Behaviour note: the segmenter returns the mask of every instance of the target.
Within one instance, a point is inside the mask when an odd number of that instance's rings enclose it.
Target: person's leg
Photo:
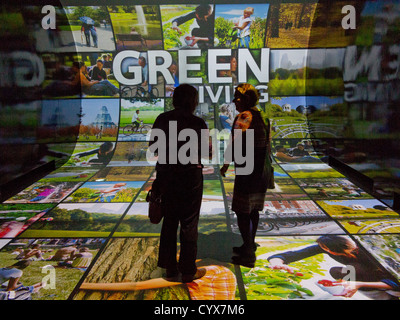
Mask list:
[[[90,36],[90,32],[85,30],[84,33],[86,41],[87,46],[90,47],[91,45]]]
[[[162,228],[160,236],[160,241],[158,261],[158,265],[159,267],[167,269],[167,277],[171,277],[177,275],[178,271],[177,266],[177,262],[176,258],[177,254],[177,231],[179,222],[178,218],[173,216],[170,212],[166,212],[163,221]]]
[[[244,44],[246,48],[250,48],[250,36],[246,36],[244,39]]]
[[[243,254],[251,253],[249,252],[252,251],[253,243],[253,241],[251,223],[250,214],[236,213],[237,215],[237,221],[240,233],[242,237],[243,241],[242,250]]]
[[[202,199],[203,187],[203,177],[201,169],[196,169],[193,171],[181,173],[179,179],[183,184],[184,189],[181,196],[181,201],[179,213],[181,226],[180,231],[180,247],[179,270],[182,274],[182,282],[191,282],[197,270],[196,264],[197,252],[198,228],[198,224]]]
[[[109,89],[110,95],[115,95],[115,94],[119,93],[119,88],[114,85],[108,80],[102,80],[100,83]]]
[[[255,241],[259,220],[259,214],[258,210],[254,210],[250,213],[251,227],[252,245],[254,249],[256,248]]]
[[[98,46],[98,38],[96,30],[93,28],[91,29],[90,30],[93,40],[94,46],[95,47],[97,48]]]

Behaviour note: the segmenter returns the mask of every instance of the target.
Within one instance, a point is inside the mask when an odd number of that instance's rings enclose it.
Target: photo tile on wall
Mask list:
[[[110,141],[112,142],[117,140],[117,134],[119,122],[120,104],[119,99],[82,99],[81,103],[79,137],[78,141],[83,142],[94,141],[92,142],[103,141]]]
[[[49,204],[0,204],[0,238],[14,238],[27,229],[29,226],[42,217],[51,209],[56,205],[54,204]]]
[[[22,204],[39,203],[58,203],[60,202],[80,186],[83,183],[65,181],[67,182],[37,182],[28,187],[16,195],[3,202],[6,203],[18,203]]]
[[[381,267],[377,266],[375,259],[347,235],[323,235],[318,237],[314,236],[276,237],[257,237],[255,242],[259,245],[257,252],[256,268],[250,269],[245,267],[241,267],[247,300],[316,300],[346,300],[350,299],[357,300],[365,300],[396,299],[395,284],[384,290],[370,290],[370,282],[372,287],[375,281],[382,282],[396,281],[388,271]],[[348,275],[350,269],[356,272],[357,280],[365,282],[358,290],[346,297],[340,296],[348,289],[339,282]],[[347,257],[338,248],[333,249],[332,244],[336,242],[344,242],[352,249],[352,256]],[[327,248],[331,249],[335,254],[330,254]]]
[[[234,300],[239,298],[235,273],[233,266],[225,262],[226,257],[216,252],[225,252],[227,241],[216,242],[212,235],[201,235],[198,242],[198,258],[197,263],[198,269],[205,274],[204,279],[199,279],[187,284],[172,282],[170,286],[165,286],[165,271],[157,267],[159,241],[158,237],[115,238],[109,241],[106,247],[81,285],[80,289],[72,299],[77,300],[112,300],[116,299],[123,300],[203,300],[209,298],[205,291],[197,289],[201,287],[217,294],[216,299],[227,300]],[[223,279],[224,290],[214,290],[215,282],[211,281],[217,276]],[[107,292],[104,283],[120,289],[115,292]],[[130,284],[134,284],[136,288],[141,288],[141,290],[123,289]],[[159,287],[160,281],[164,284],[163,288]],[[220,238],[227,233],[219,233]],[[151,284],[146,280],[152,279]],[[215,245],[210,246],[213,240]]]
[[[324,179],[297,179],[296,181],[303,190],[314,200],[342,199],[369,199],[373,197],[347,179],[343,178],[328,178]]]
[[[109,284],[113,283],[117,286],[122,283],[134,283],[138,284],[142,281],[162,277],[163,275],[157,267],[159,240],[157,237],[137,237],[133,238],[116,238],[109,241],[104,250],[95,263],[81,285],[81,288],[98,288],[98,290],[79,290],[73,298],[75,300],[150,300],[171,299],[172,296],[176,299],[189,299],[188,290],[185,285],[172,286],[164,289],[150,287],[151,290],[131,290],[127,291],[123,290],[115,292],[108,292],[101,288],[100,284]]]
[[[214,10],[215,6],[211,4],[195,5],[189,4],[181,5],[160,5],[161,18],[163,31],[164,46],[164,50],[197,49],[206,49],[214,47]],[[207,16],[207,19],[199,19],[196,17],[196,13],[202,16]],[[203,38],[197,41],[192,37]]]
[[[355,236],[356,238],[367,251],[387,270],[400,282],[400,253],[399,247],[400,235],[389,235],[365,235]],[[394,291],[393,294],[397,294]]]
[[[141,192],[138,197],[135,201],[129,208],[126,214],[119,224],[112,236],[115,237],[159,237],[161,230],[162,224],[152,224],[148,218],[149,204],[145,200],[145,192]]]
[[[60,204],[26,230],[20,237],[24,238],[53,237],[108,237],[122,217],[129,205],[126,203],[82,203],[77,204],[68,203],[64,204]]]
[[[344,175],[335,170],[326,164],[321,162],[322,163],[306,163],[290,164],[288,163],[284,164],[280,164],[283,169],[288,173],[288,175],[295,179],[318,178],[324,178],[322,179],[331,178],[344,178]]]
[[[50,142],[75,143],[79,134],[79,127],[81,116],[81,99],[55,99],[51,100],[42,100],[41,105],[41,111],[40,118],[37,130],[38,141],[42,143]]]
[[[117,49],[118,51],[125,50],[158,50],[163,49],[161,21],[159,6],[155,5],[145,5],[123,6],[113,5],[111,6],[107,6],[114,32]]]
[[[284,200],[302,200],[309,199],[309,197],[293,180],[289,179],[275,179],[275,189],[267,189],[265,199],[266,201],[279,200],[283,201]],[[234,186],[234,180],[224,180],[224,187],[228,202],[232,200]]]
[[[379,234],[396,233],[400,233],[400,219],[393,218],[389,219],[341,219],[336,222],[341,224],[346,231],[351,234]]]
[[[98,169],[89,167],[60,167],[53,171],[37,182],[47,183],[58,182],[65,182],[67,181],[72,182],[85,182],[87,181],[98,172]]]
[[[149,141],[151,129],[158,115],[164,112],[164,99],[130,98],[132,99],[121,99],[121,118],[118,136],[118,141],[130,142],[131,141]]]
[[[99,169],[107,165],[112,157],[116,143],[109,141],[103,142],[80,142],[76,143],[75,148],[71,156],[67,162],[62,167],[90,167]]]
[[[128,203],[132,202],[134,198],[137,194],[141,188],[145,181],[93,181],[85,183],[77,190],[65,199],[63,203],[75,203],[79,202],[84,203],[114,203],[123,202]]]
[[[92,177],[89,181],[95,181],[99,182],[104,181],[143,181],[147,180],[154,171],[155,170],[153,166],[137,166],[135,167],[106,167],[101,170]]]
[[[74,42],[70,44],[72,51],[85,52],[104,52],[115,51],[115,42],[109,14],[105,6],[69,6],[65,8],[66,14],[73,36]]]
[[[113,155],[111,161],[108,162],[107,166],[111,167],[136,166],[155,166],[156,160],[151,157],[147,160],[147,151],[149,146],[149,142],[141,142],[118,142]]]
[[[270,80],[268,84],[270,96],[303,96],[307,95],[316,96],[322,95],[331,96],[339,96],[343,95],[343,82],[342,67],[345,49],[341,48],[325,49],[310,49],[270,50]],[[328,78],[324,76],[328,69],[333,74]],[[303,69],[307,67],[314,72],[305,73]]]
[[[359,199],[354,200],[326,200],[316,201],[318,205],[334,219],[350,219],[359,218],[363,219],[388,218],[398,218],[399,214],[386,205],[380,201],[375,199]]]
[[[55,238],[51,239],[43,238],[28,239],[23,238],[13,240],[0,249],[0,268],[6,268],[14,265],[18,263],[26,265],[19,280],[22,287],[16,293],[16,300],[67,300],[69,296],[72,292],[105,243],[106,239],[102,238]],[[55,276],[47,278],[46,289],[41,285],[43,276],[50,273]]]
[[[265,35],[269,4],[254,3],[246,4],[219,4],[215,5],[214,46],[218,48],[241,48],[258,49],[264,47]]]
[[[314,234],[344,234],[345,232],[327,215],[312,201],[308,200],[304,201],[297,201],[293,200],[289,201],[280,200],[276,201],[265,201],[265,209],[260,214],[259,224],[257,230],[257,235],[293,235],[297,234],[301,235]],[[237,223],[236,215],[232,212],[230,216],[230,219],[232,231],[239,234],[239,229]]]

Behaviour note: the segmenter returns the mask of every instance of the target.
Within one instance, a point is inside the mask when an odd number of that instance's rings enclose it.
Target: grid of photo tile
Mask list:
[[[236,300],[266,300],[397,299],[400,295],[400,215],[327,164],[314,147],[314,137],[337,135],[347,130],[341,116],[343,105],[343,60],[345,47],[354,43],[356,35],[333,23],[320,23],[325,19],[337,20],[334,14],[327,14],[325,6],[316,2],[274,1],[273,3],[219,4],[202,5],[194,4],[83,6],[64,7],[57,12],[62,23],[54,33],[38,29],[34,34],[36,48],[41,54],[46,70],[40,127],[66,129],[79,119],[79,135],[71,156],[63,165],[27,188],[0,204],[0,268],[18,269],[19,281],[27,289],[24,295],[36,300],[178,300],[205,299],[209,280],[200,279],[191,284],[149,285],[148,280],[161,279],[164,275],[157,265],[161,224],[150,224],[146,196],[155,178],[155,164],[147,161],[149,131],[160,113],[171,109],[174,88],[179,85],[179,51],[201,50],[193,59],[200,67],[189,75],[203,79],[203,95],[195,114],[203,118],[211,129],[229,129],[228,119],[234,117],[236,110],[230,100],[233,86],[238,83],[238,51],[246,47],[255,61],[259,61],[262,48],[270,48],[269,100],[259,105],[271,121],[272,144],[275,188],[268,190],[257,231],[257,260],[255,269],[237,266],[230,263],[232,246],[242,244],[235,213],[230,209],[235,175],[233,167],[221,178],[218,162],[205,165],[203,198],[199,220],[198,264],[214,277],[230,281],[225,297]],[[169,71],[173,82],[168,84],[161,75],[153,85],[148,81],[147,66],[151,50],[168,50],[171,60]],[[208,83],[207,72],[208,49],[231,49],[230,56],[218,62],[231,66],[226,70],[221,70],[218,77],[227,77],[226,90]],[[120,67],[122,75],[132,68],[141,67],[143,81],[137,85],[121,85],[116,79],[112,62],[116,55],[126,50],[140,51],[138,58],[126,58]],[[85,290],[80,287],[94,284],[132,283],[142,289]],[[241,38],[237,26],[247,11],[251,13],[250,41]],[[336,283],[351,273],[347,266],[354,266],[357,290],[349,291],[350,282]],[[87,79],[80,90],[71,90],[74,72]],[[27,17],[40,8],[29,8],[22,14],[28,27],[33,25]],[[332,119],[329,124],[318,121],[318,113],[330,114]],[[257,75],[249,74],[248,82],[257,85]],[[74,61],[82,63],[79,71],[74,70]],[[135,128],[131,121],[140,119],[140,126]],[[59,145],[54,144],[51,151],[60,152]],[[45,287],[41,281],[49,273]],[[46,142],[45,132],[40,138]],[[9,284],[1,283],[3,290]],[[315,117],[311,126],[310,115]],[[320,35],[331,33],[329,38]]]

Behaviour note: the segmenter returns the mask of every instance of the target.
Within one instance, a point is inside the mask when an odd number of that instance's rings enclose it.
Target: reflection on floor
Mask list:
[[[72,161],[0,205],[0,269],[3,290],[7,289],[6,271],[13,270],[24,288],[31,286],[32,291],[18,289],[16,299],[30,297],[35,300],[96,299],[158,299],[162,300],[189,299],[283,300],[288,299],[398,299],[400,287],[400,218],[398,214],[324,163],[275,164],[275,189],[268,190],[257,233],[257,260],[255,268],[238,267],[230,263],[233,246],[242,244],[235,216],[230,210],[235,172],[230,168],[225,178],[220,177],[217,164],[204,167],[204,192],[199,225],[198,266],[206,273],[203,277],[187,285],[167,281],[163,270],[157,268],[158,246],[161,225],[151,224],[147,217],[148,203],[144,200],[155,176],[154,167],[146,164],[140,157],[128,162],[117,155],[107,166],[78,166]]]

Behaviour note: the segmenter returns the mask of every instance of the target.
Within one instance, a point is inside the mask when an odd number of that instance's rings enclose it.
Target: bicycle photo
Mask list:
[[[157,99],[151,100],[144,98],[121,99],[121,107],[120,124],[118,138],[119,141],[147,141],[149,138],[149,132],[150,132],[155,120],[160,113],[164,112],[164,100],[159,98]]]

